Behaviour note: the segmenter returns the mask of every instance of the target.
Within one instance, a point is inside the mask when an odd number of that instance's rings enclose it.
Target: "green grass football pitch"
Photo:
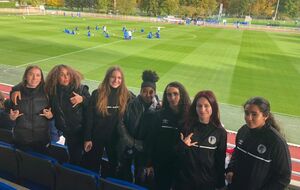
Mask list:
[[[192,26],[183,26],[159,23],[152,23],[94,18],[77,18],[58,16],[2,16],[0,18],[0,59],[1,73],[0,82],[14,84],[21,80],[22,73],[27,65],[34,64],[41,66],[46,74],[55,64],[67,64],[77,69],[84,74],[87,83],[94,89],[103,78],[108,67],[114,65],[120,65],[124,70],[127,86],[137,94],[141,83],[141,74],[144,69],[156,70],[160,77],[157,87],[160,95],[168,82],[179,81],[188,89],[191,98],[200,90],[209,89],[214,91],[221,105],[221,118],[227,129],[237,130],[243,122],[243,112],[241,106],[250,96],[263,96],[271,102],[272,110],[280,122],[289,141],[300,144],[298,129],[300,118],[300,34],[230,29],[222,29]],[[135,31],[133,35],[133,40],[123,40],[122,26]],[[161,26],[161,39],[147,39],[146,37],[149,31],[156,32],[158,26]],[[77,26],[79,30],[77,35],[68,35],[63,32],[64,28],[73,29]],[[111,38],[105,38],[101,31],[102,25],[106,25]],[[86,27],[91,26],[92,37],[88,38]],[[95,31],[96,24],[100,27],[100,31]],[[145,33],[140,32],[141,28],[145,28]]]

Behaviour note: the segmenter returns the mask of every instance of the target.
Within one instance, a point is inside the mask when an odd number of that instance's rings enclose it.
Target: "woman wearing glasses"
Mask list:
[[[177,157],[175,153],[175,146],[180,140],[180,132],[183,126],[184,122],[185,114],[187,114],[190,106],[190,99],[188,94],[184,87],[181,83],[177,82],[170,82],[166,87],[164,91],[163,97],[162,108],[158,113],[158,122],[156,126],[155,134],[155,138],[153,153],[153,159],[155,178],[156,185],[156,189],[161,190],[169,190],[172,186],[174,182],[174,175],[177,170]]]

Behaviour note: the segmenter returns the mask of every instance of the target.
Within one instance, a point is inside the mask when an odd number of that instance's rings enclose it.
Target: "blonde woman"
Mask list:
[[[118,137],[117,126],[121,118],[125,111],[126,106],[128,101],[131,96],[125,84],[124,74],[120,67],[114,66],[108,69],[104,78],[102,82],[97,89],[93,91],[90,102],[88,108],[87,126],[85,131],[85,135],[84,150],[88,153],[86,153],[83,165],[87,168],[99,173],[101,159],[105,148],[108,158],[110,171],[106,174],[101,171],[102,175],[115,176],[116,169],[117,163],[117,154],[116,145]]]

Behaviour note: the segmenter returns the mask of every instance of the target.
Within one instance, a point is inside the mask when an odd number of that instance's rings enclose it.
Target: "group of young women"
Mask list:
[[[246,124],[238,131],[235,149],[227,170],[225,167],[225,162],[227,138],[226,131],[221,123],[218,102],[213,92],[208,90],[201,91],[196,94],[192,102],[184,86],[178,82],[171,82],[165,88],[161,103],[156,93],[156,83],[159,78],[156,72],[149,70],[143,71],[140,93],[136,96],[126,88],[124,74],[120,67],[116,66],[110,67],[99,86],[90,96],[88,87],[81,84],[82,76],[79,72],[66,65],[57,65],[49,73],[44,83],[42,70],[37,66],[31,66],[27,67],[21,83],[14,87],[11,96],[13,103],[10,109],[10,118],[17,123],[13,131],[15,144],[18,148],[46,152],[50,142],[49,127],[50,121],[54,119],[56,128],[61,131],[66,140],[70,155],[70,162],[98,172],[104,168],[101,164],[102,155],[106,153],[109,165],[107,176],[120,178],[152,189],[165,190],[203,190],[228,189],[237,190],[283,189],[290,183],[291,167],[289,151],[286,142],[282,136],[270,110],[270,103],[262,97],[253,97],[246,101],[244,108]],[[135,170],[132,173],[132,164]]]

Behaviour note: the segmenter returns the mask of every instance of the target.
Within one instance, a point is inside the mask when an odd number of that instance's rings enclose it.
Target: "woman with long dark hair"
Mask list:
[[[175,147],[180,140],[180,132],[183,128],[184,124],[184,120],[188,113],[191,103],[190,98],[186,90],[182,84],[178,82],[170,82],[166,87],[163,94],[162,109],[157,113],[158,119],[157,125],[155,127],[155,131],[153,134],[153,138],[154,144],[152,156],[154,168],[156,187],[157,190],[170,190],[174,183],[176,173],[178,169],[178,159],[175,151]]]
[[[261,189],[266,190],[284,190],[289,184],[291,177],[291,160],[287,143],[280,133],[280,127],[276,122],[270,110],[270,103],[265,98],[259,97],[253,97],[246,101],[244,105],[244,117],[246,124],[239,129],[236,138],[236,146],[228,167],[226,178],[229,184],[229,190],[259,190]]]
[[[180,168],[175,181],[175,189],[178,190],[208,190],[223,189],[225,186],[225,161],[227,137],[226,132],[221,123],[218,104],[214,92],[206,90],[207,91],[201,91],[197,93],[191,105],[183,133],[181,133],[181,143],[178,144],[178,149]]]

